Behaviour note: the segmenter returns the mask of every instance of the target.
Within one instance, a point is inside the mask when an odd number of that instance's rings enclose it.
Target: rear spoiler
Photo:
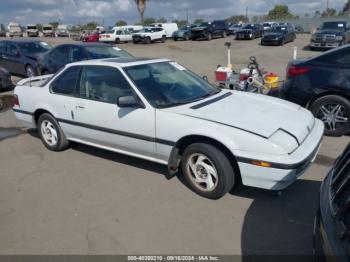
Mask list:
[[[37,76],[36,77],[26,78],[19,81],[16,85],[19,86],[27,85],[31,86],[32,84],[33,83],[49,79],[50,78],[54,75],[52,74],[49,75]]]

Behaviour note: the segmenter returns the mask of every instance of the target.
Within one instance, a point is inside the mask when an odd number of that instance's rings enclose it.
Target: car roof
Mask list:
[[[3,39],[5,40],[1,40],[1,42],[3,41],[15,43],[28,43],[33,42],[37,43],[42,42],[46,42],[41,40],[36,40],[30,39],[32,40],[26,39]]]
[[[73,63],[72,63],[67,66],[74,66],[81,65],[79,66],[90,65],[104,65],[109,66],[113,65],[121,67],[126,67],[139,65],[156,63],[163,62],[169,62],[172,60],[161,58],[149,58],[125,57],[122,57],[118,58],[110,58],[102,59],[86,60]]]

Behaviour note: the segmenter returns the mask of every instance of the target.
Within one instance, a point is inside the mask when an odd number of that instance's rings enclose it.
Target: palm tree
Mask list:
[[[150,0],[135,0],[135,2],[137,6],[138,12],[139,12],[141,17],[141,22],[143,26],[144,23],[144,14],[146,7],[146,2]]]

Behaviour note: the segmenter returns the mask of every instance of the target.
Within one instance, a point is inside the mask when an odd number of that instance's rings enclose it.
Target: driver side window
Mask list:
[[[133,94],[131,87],[125,78],[118,69],[112,67],[104,66],[84,66],[81,76],[79,88],[80,90],[80,97],[83,98],[108,103],[116,104],[119,97]]]

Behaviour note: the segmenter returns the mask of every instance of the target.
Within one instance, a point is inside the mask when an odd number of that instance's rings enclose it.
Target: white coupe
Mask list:
[[[274,190],[280,190],[288,186],[304,173],[316,157],[323,135],[324,127],[322,122],[314,118],[310,112],[297,105],[278,99],[256,94],[218,89],[197,75],[175,62],[165,59],[114,58],[108,59],[86,61],[70,64],[55,75],[37,77],[20,81],[15,89],[15,103],[14,110],[16,117],[30,127],[36,127],[45,146],[52,151],[65,150],[69,145],[70,140],[168,165],[169,175],[174,175],[180,168],[192,190],[205,197],[215,199],[219,198],[232,189],[234,185],[240,182],[244,185]]]

